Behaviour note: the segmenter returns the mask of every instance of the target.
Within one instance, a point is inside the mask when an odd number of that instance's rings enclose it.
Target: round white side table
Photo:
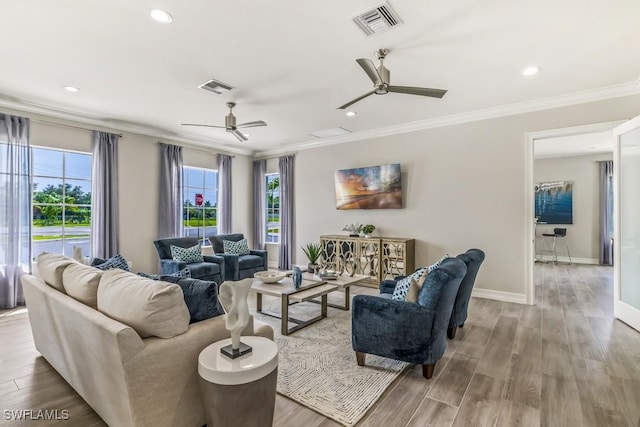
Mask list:
[[[242,336],[241,341],[253,348],[252,352],[234,359],[229,358],[221,354],[220,349],[232,343],[230,338],[213,343],[201,352],[198,359],[198,370],[200,378],[201,396],[206,415],[207,425],[212,427],[225,426],[262,427],[272,426],[275,403],[277,376],[278,354],[277,345],[269,339],[256,336]]]

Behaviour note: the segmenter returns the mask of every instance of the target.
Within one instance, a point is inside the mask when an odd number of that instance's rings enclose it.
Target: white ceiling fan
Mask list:
[[[389,54],[389,49],[378,49],[375,53],[380,62],[378,68],[370,59],[364,58],[357,59],[356,61],[370,78],[374,85],[374,89],[371,91],[342,105],[337,109],[344,109],[352,105],[373,94],[380,95],[384,95],[390,92],[425,96],[438,98],[442,98],[446,94],[447,90],[417,87],[401,86],[390,85],[390,71],[383,64],[384,59]]]
[[[219,128],[224,129],[228,132],[232,133],[238,140],[243,141],[247,141],[248,139],[239,129],[263,126],[268,126],[264,121],[254,121],[240,124],[236,124],[236,118],[232,111],[232,109],[236,106],[236,102],[227,102],[226,105],[230,109],[229,114],[225,116],[225,126],[221,126],[201,124],[182,123],[183,126],[193,126],[204,127]]]

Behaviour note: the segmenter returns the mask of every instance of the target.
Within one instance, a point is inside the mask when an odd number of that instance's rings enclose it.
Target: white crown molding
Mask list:
[[[512,303],[526,304],[526,298],[525,294],[515,293],[488,289],[476,288],[472,289],[472,297],[483,298]]]
[[[472,122],[569,106],[631,95],[640,94],[640,77],[636,81],[628,83],[529,101],[435,118],[412,122],[375,129],[352,133],[348,135],[304,141],[279,148],[270,150],[259,150],[255,155],[262,157],[278,155],[295,150],[303,150],[339,144],[361,140],[376,138],[405,133]]]
[[[13,98],[9,98],[0,94],[0,107],[10,108],[24,112],[41,115],[51,118],[55,118],[81,124],[89,125],[119,132],[128,132],[156,138],[169,142],[170,141],[185,144],[188,146],[211,149],[213,151],[253,156],[255,151],[228,146],[225,142],[213,139],[207,140],[191,137],[187,138],[183,137],[157,129],[139,124],[127,124],[108,121],[95,116],[87,115],[63,108],[27,102]]]

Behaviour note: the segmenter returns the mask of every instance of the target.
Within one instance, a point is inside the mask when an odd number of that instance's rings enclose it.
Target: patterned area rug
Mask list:
[[[250,308],[257,319],[269,324],[274,328],[276,341],[279,348],[279,368],[277,392],[345,426],[352,426],[358,422],[374,404],[387,388],[403,371],[409,364],[368,354],[365,367],[358,367],[351,343],[351,312],[328,307],[328,317],[287,336],[280,335],[280,320],[255,312],[255,295],[249,297]],[[290,316],[303,320],[317,316],[321,310],[319,304],[303,303],[290,306]],[[280,313],[280,303],[278,298],[263,296],[263,309]],[[341,303],[344,297],[339,291],[329,295],[330,302]],[[371,293],[377,293],[376,289],[371,289]],[[363,293],[370,293],[368,288]]]

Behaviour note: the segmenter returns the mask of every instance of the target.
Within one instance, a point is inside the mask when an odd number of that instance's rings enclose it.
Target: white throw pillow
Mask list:
[[[73,298],[93,308],[97,308],[97,297],[98,287],[103,271],[96,268],[80,264],[75,265],[69,265],[63,272],[63,283],[66,293]]]
[[[65,291],[63,283],[63,271],[70,265],[79,263],[72,258],[57,254],[42,252],[38,257],[37,262],[38,274],[48,285],[64,293]]]
[[[187,331],[189,325],[190,315],[186,305],[181,287],[175,284],[143,278],[135,274],[118,269],[113,269],[103,273],[98,289],[97,298],[97,307],[99,311],[112,318],[130,326],[143,338],[154,336],[162,338],[170,338],[181,334]]]

